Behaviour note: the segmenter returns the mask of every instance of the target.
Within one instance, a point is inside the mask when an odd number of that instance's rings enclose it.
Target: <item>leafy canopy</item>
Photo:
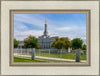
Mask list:
[[[82,50],[86,50],[86,44],[84,44],[82,48]]]
[[[34,36],[30,36],[32,35],[28,36],[25,40],[24,38],[24,47],[27,48],[37,48],[38,44],[38,39]]]
[[[72,48],[75,49],[79,49],[80,48],[81,49],[83,44],[83,40],[79,38],[75,38],[71,41],[72,45]]]
[[[18,42],[15,38],[14,41],[14,48],[17,48],[19,43],[19,40]]]
[[[59,49],[68,49],[69,46],[70,48],[71,43],[69,39],[67,38],[62,37],[60,38],[56,37],[56,38],[52,44],[51,43],[51,47],[53,47]]]

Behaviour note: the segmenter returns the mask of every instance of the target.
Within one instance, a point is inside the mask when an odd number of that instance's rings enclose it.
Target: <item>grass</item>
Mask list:
[[[73,62],[71,61],[66,61],[54,60],[42,59],[37,59],[33,60],[24,58],[14,57],[14,62]]]
[[[46,61],[34,60],[22,58],[14,57],[14,62],[44,62]]]
[[[46,57],[59,58],[67,59],[71,59],[75,60],[75,55],[74,57],[75,53],[66,53],[58,54],[60,53],[56,54],[58,53],[50,53],[50,56],[49,53],[40,53],[40,56]],[[86,56],[81,56],[80,59],[82,60],[86,60]],[[36,56],[39,56],[38,52],[37,54],[36,52]]]

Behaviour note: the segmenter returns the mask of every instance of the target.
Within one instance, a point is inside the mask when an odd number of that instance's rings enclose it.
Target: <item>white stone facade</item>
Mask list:
[[[42,49],[51,49],[51,45],[53,41],[54,41],[56,37],[48,37],[44,38],[46,37],[42,38],[40,35],[39,40],[39,45],[40,45]]]

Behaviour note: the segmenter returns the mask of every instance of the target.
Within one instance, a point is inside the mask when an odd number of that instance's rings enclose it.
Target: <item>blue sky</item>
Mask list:
[[[67,37],[71,39],[78,37],[84,39],[86,39],[86,14],[14,14],[14,38],[16,38],[18,40],[24,40],[24,38],[28,37],[30,35],[36,36],[38,39],[38,35],[39,36],[43,35],[44,30],[45,18],[47,19],[48,31],[49,34],[52,38],[52,36]]]

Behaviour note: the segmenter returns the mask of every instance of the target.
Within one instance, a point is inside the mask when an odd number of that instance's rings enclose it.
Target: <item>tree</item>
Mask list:
[[[65,45],[66,43],[65,47],[67,50],[70,46],[71,48],[71,41],[67,38],[65,38]]]
[[[53,47],[59,49],[68,49],[69,46],[70,48],[71,43],[69,39],[67,38],[63,38],[65,37],[59,38],[57,37],[53,43],[52,42],[51,47]]]
[[[30,36],[32,35],[28,36],[25,40],[24,38],[24,47],[27,48],[37,48],[38,44],[38,39],[34,36]]]
[[[84,55],[86,55],[86,44],[84,44],[82,48]]]
[[[83,40],[79,38],[76,38],[71,41],[72,45],[71,45],[73,49],[81,49],[83,44]]]
[[[86,50],[86,45],[84,44],[82,48],[82,50]]]
[[[39,45],[38,44],[36,48],[39,49],[42,47]]]
[[[17,48],[19,43],[19,40],[18,42],[15,38],[14,41],[14,48]]]
[[[51,47],[55,47],[55,44],[59,39],[57,36],[53,42],[52,41]]]

